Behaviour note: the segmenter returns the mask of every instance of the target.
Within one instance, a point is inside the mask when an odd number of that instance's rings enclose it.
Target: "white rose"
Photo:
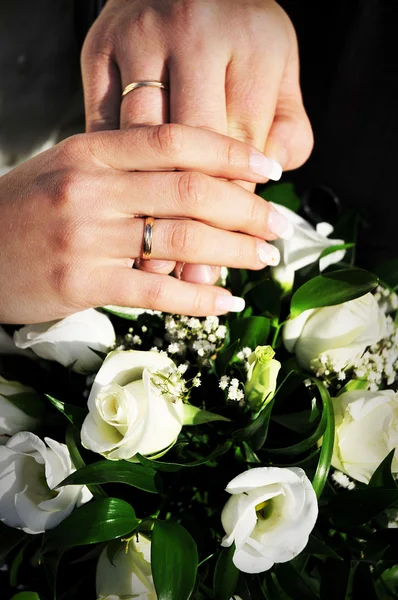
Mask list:
[[[108,355],[95,378],[88,400],[89,413],[82,426],[81,435],[82,444],[87,448],[112,460],[133,458],[137,452],[144,455],[154,455],[164,451],[175,442],[182,428],[184,406],[180,397],[169,393],[164,393],[150,381],[155,371],[162,371],[166,374],[176,369],[173,361],[165,355],[150,351],[146,352],[130,350],[132,351],[115,351]]]
[[[369,293],[361,297],[338,305],[307,310],[295,318],[287,321],[283,329],[283,340],[288,351],[296,354],[297,360],[301,366],[308,369],[317,367],[318,363],[317,359],[333,368],[336,372],[351,366],[355,360],[361,356],[367,347],[377,343],[386,333],[386,321],[373,295]]]
[[[116,553],[111,562],[108,557],[106,547],[102,552],[98,561],[96,576],[96,591],[98,600],[118,600],[121,598],[128,598],[144,600],[157,600],[157,595],[154,587],[150,562],[151,558],[151,542],[143,536],[138,533],[138,542],[135,535],[128,543],[128,551],[123,547]]]
[[[316,262],[324,250],[332,246],[344,244],[344,240],[338,239],[329,239],[327,236],[333,232],[333,227],[328,223],[319,223],[315,229],[311,224],[294,212],[284,206],[270,202],[274,207],[291,222],[294,227],[294,234],[291,239],[285,240],[280,238],[272,243],[279,249],[281,258],[279,265],[275,267],[271,267],[271,276],[281,284],[284,289],[290,290],[294,281],[295,271]],[[342,260],[345,254],[345,250],[339,250],[320,259],[320,270],[322,271],[330,265],[338,262]]]
[[[335,413],[335,441],[332,460],[332,465],[358,481],[368,483],[375,470],[392,449],[396,449],[394,458],[392,462],[392,472],[398,474],[398,393],[391,390],[383,390],[374,392],[358,390],[344,393],[332,400]]]
[[[318,507],[316,495],[308,478],[303,470],[299,468],[262,467],[251,469],[239,475],[230,482],[225,490],[233,495],[224,506],[221,518],[223,527],[227,535],[223,538],[222,545],[228,547],[235,543],[236,549],[232,561],[238,569],[247,573],[259,573],[269,569],[275,564],[289,561],[299,554],[305,547],[318,515]]]
[[[38,419],[27,414],[12,402],[12,396],[22,394],[36,394],[32,388],[25,386],[18,382],[8,381],[0,376],[0,444],[5,444],[11,436],[18,432],[25,430],[34,430],[38,424]]]
[[[28,325],[15,332],[14,339],[16,346],[23,349],[30,348],[39,356],[45,359],[56,361],[66,367],[72,365],[73,370],[80,373],[94,372],[100,365],[102,360],[92,349],[105,353],[115,344],[115,332],[112,324],[107,316],[93,309],[89,309],[69,316],[59,321],[54,321],[46,323]]]
[[[38,534],[55,527],[71,513],[75,507],[79,506],[91,499],[91,494],[85,486],[72,485],[63,487],[57,490],[52,489],[75,470],[66,446],[49,438],[45,438],[46,444],[31,432],[20,432],[13,436],[4,446],[0,446],[0,520],[9,526],[18,528],[30,534]]]

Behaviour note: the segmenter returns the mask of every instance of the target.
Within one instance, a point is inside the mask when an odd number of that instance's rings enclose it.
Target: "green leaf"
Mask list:
[[[279,319],[281,311],[281,298],[283,291],[278,282],[268,277],[268,278],[252,282],[246,285],[245,289],[242,294],[242,297],[247,296],[249,300],[264,316],[268,317],[272,320]]]
[[[239,571],[232,561],[233,555],[235,551],[235,546],[234,544],[228,548],[223,549],[220,553],[214,570],[213,587],[214,598],[218,600],[230,600],[234,593],[236,588],[239,576]]]
[[[392,474],[392,461],[393,461],[396,449],[394,448],[386,457],[380,464],[376,470],[373,474],[369,482],[369,487],[381,487],[394,489],[393,488],[397,486],[395,480]]]
[[[73,426],[70,422],[66,430],[65,440],[72,462],[74,466],[77,470],[82,468],[86,466],[78,448],[76,441],[77,430]],[[100,486],[92,485],[93,486],[87,485],[88,488],[96,499],[100,498],[107,497],[107,495]]]
[[[214,421],[222,421],[229,422],[230,419],[220,415],[201,409],[190,404],[184,404],[183,409],[183,423],[185,426],[190,425],[198,425]]]
[[[174,463],[151,460],[137,453],[135,457],[139,462],[145,466],[149,466],[160,471],[173,472],[177,471],[183,468],[192,467],[196,467],[205,464],[226,453],[232,447],[232,441],[228,441],[222,444],[221,444],[208,456],[189,463]]]
[[[61,412],[70,422],[73,426],[80,430],[84,420],[87,415],[87,410],[80,407],[75,406],[62,402],[51,396],[46,394],[46,396],[57,410]]]
[[[106,312],[127,320],[137,320],[138,316],[146,311],[143,309],[132,308],[128,307],[124,307],[112,305],[104,306],[103,305],[102,310]]]
[[[118,483],[126,484],[151,493],[159,493],[160,485],[159,475],[156,470],[150,467],[146,467],[122,460],[114,461],[102,460],[80,468],[74,472],[56,486],[56,488],[67,485],[90,485],[95,484]]]
[[[238,430],[232,435],[237,442],[248,441],[251,447],[254,451],[260,450],[264,444],[266,440],[268,432],[268,428],[272,410],[274,403],[274,398],[259,414],[249,425],[244,428]]]
[[[187,530],[177,523],[169,521],[156,521],[153,529],[151,549],[151,561],[153,578],[158,600],[189,600],[195,585],[198,562],[197,548],[194,540]]]
[[[339,396],[344,393],[349,391],[360,390],[364,390],[368,388],[369,383],[367,379],[352,379],[342,388],[339,391],[337,395]]]
[[[240,344],[240,340],[235,340],[232,344],[218,352],[216,360],[216,366],[217,370],[220,374],[224,374],[229,364],[232,360],[235,354],[239,350]]]
[[[24,532],[18,529],[13,528],[7,526],[0,521],[0,564],[4,562],[8,554],[22,542],[26,540],[29,536]]]
[[[343,269],[317,276],[303,284],[294,294],[291,300],[291,318],[295,318],[304,311],[309,309],[335,305],[343,303],[360,297],[373,290],[378,284],[378,278],[373,274],[361,269]]]
[[[44,536],[42,552],[47,552],[53,549],[60,549],[112,540],[132,532],[139,525],[133,507],[123,500],[116,498],[103,498],[96,501],[88,503],[73,512],[55,528],[46,532]]]
[[[38,594],[34,592],[26,591],[22,592],[20,592],[15,595],[10,599],[12,600],[40,600],[40,598]]]
[[[376,267],[375,266],[375,271],[380,279],[384,282],[389,286],[394,289],[398,287],[398,258],[394,258]]]
[[[366,600],[379,600],[375,590],[373,579],[370,569],[370,565],[363,563],[359,563],[356,568],[354,574],[353,580],[352,595],[353,598],[366,598]]]
[[[350,249],[354,247],[355,247],[355,243],[350,242],[352,243],[339,244],[325,248],[322,252],[319,257],[319,261],[322,258],[327,256],[337,251]]]
[[[347,592],[349,583],[351,562],[349,557],[345,557],[345,560],[336,560],[328,558],[322,566],[320,573],[320,596],[322,600],[348,600]]]
[[[316,387],[317,387],[322,401],[323,407],[322,417],[325,421],[325,431],[322,440],[322,444],[316,472],[312,484],[318,498],[320,497],[326,483],[330,468],[332,458],[335,435],[335,424],[333,404],[327,389],[320,381],[315,378],[310,378]]]
[[[44,403],[42,399],[34,390],[23,392],[14,394],[6,395],[5,396],[10,403],[21,410],[27,415],[34,418],[39,419],[43,418],[44,410]]]
[[[319,556],[321,557],[325,556],[326,557],[332,558],[336,560],[344,560],[337,553],[332,550],[332,548],[321,541],[311,534],[307,545],[302,552],[302,554]]]
[[[9,579],[11,587],[16,587],[18,583],[18,575],[19,569],[23,561],[25,551],[26,547],[30,540],[28,540],[20,549],[16,555],[11,565],[10,571],[10,575]]]
[[[364,524],[376,517],[384,510],[393,504],[398,501],[398,488],[393,489],[379,488],[367,488],[363,489],[357,489],[339,494],[333,497],[329,503],[328,510],[332,518],[335,529],[350,529]]]
[[[289,182],[284,183],[268,185],[260,192],[260,196],[269,202],[273,202],[285,206],[294,212],[298,212],[301,206],[301,200],[295,191],[294,184]]]
[[[230,331],[231,341],[240,340],[240,345],[242,348],[247,347],[254,349],[259,345],[263,345],[266,343],[270,330],[270,321],[268,318],[259,316],[246,317],[248,318],[237,319],[231,322],[230,327]]]
[[[294,600],[319,600],[319,596],[315,593],[300,573],[299,574],[290,562],[286,563],[278,564],[276,568],[276,574],[278,582],[282,589]]]
[[[323,435],[325,431],[327,423],[327,415],[325,411],[322,411],[322,415],[320,420],[316,428],[313,433],[303,440],[297,443],[290,446],[279,448],[267,448],[266,450],[270,455],[289,456],[296,456],[305,452],[309,451],[317,442]]]

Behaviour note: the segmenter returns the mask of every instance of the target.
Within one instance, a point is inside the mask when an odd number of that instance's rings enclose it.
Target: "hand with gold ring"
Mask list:
[[[279,162],[285,170],[296,168],[306,160],[312,148],[311,128],[302,101],[299,82],[299,62],[295,32],[287,15],[274,0],[180,0],[109,0],[87,36],[82,55],[83,78],[88,131],[133,127],[139,124],[155,125],[164,122],[177,122],[210,129],[245,141]],[[206,281],[208,269],[179,264],[178,272],[185,280]],[[121,93],[133,84],[156,81],[170,89],[143,85],[128,92],[121,100]],[[156,271],[169,270],[173,265],[152,263]],[[217,278],[219,269],[213,268],[212,282]],[[253,183],[244,182],[247,189],[254,190]],[[149,271],[150,264],[144,264]]]
[[[242,310],[245,301],[216,286],[188,283],[164,274],[150,273],[131,268],[136,258],[145,264],[155,261],[175,261],[257,269],[269,264],[278,264],[278,250],[266,240],[292,236],[292,225],[263,199],[227,180],[242,179],[254,184],[264,181],[273,163],[261,153],[243,143],[210,131],[177,124],[164,124],[159,126],[83,134],[69,138],[16,168],[0,178],[0,227],[1,249],[0,274],[0,323],[27,323],[53,320],[83,309],[110,304],[139,307],[191,315],[213,315]]]

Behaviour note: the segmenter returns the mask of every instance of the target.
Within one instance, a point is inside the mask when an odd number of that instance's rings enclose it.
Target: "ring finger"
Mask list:
[[[221,263],[228,267],[237,268],[260,269],[269,264],[274,266],[278,264],[280,257],[277,248],[261,239],[248,235],[222,230],[203,223],[186,219],[156,219],[150,232],[151,246],[151,258],[157,260],[168,260],[198,264],[217,265]],[[113,257],[129,257],[133,258],[142,257],[143,247],[144,219],[134,218],[122,220],[113,224],[113,235],[118,242],[111,245]]]

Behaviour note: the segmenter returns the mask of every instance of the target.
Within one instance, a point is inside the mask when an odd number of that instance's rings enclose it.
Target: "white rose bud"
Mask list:
[[[98,600],[118,600],[121,598],[134,598],[142,600],[158,600],[153,582],[150,560],[151,558],[151,542],[146,538],[138,533],[138,540],[135,535],[128,543],[127,549],[121,547],[112,558],[112,562],[109,560],[106,547],[102,552],[98,561],[96,576],[96,591]]]
[[[338,305],[307,310],[295,318],[287,321],[283,329],[283,341],[288,351],[296,354],[298,362],[302,367],[309,369],[318,365],[316,359],[323,359],[331,365],[336,372],[352,366],[353,362],[361,356],[367,347],[377,343],[386,333],[386,322],[385,317],[379,308],[373,294],[369,293],[361,297]]]
[[[257,412],[263,407],[264,403],[269,403],[272,399],[276,389],[278,374],[282,364],[274,358],[275,352],[271,346],[257,346],[255,350],[248,356],[249,370],[247,376],[247,381],[245,385],[245,393],[249,404],[253,411]]]
[[[398,449],[398,393],[392,390],[368,391],[355,390],[350,392],[346,392],[333,399],[333,405],[335,413],[335,441],[332,460],[332,465],[353,478],[363,483],[368,483],[375,470],[392,449]],[[396,450],[392,465],[392,473],[398,473],[398,451]]]
[[[277,267],[271,267],[271,276],[280,283],[283,289],[288,291],[292,288],[296,271],[317,261],[324,250],[332,246],[344,244],[344,240],[338,239],[329,239],[327,236],[333,232],[333,227],[327,223],[319,223],[315,229],[311,224],[291,210],[284,206],[270,202],[274,207],[291,222],[294,228],[294,234],[292,238],[287,240],[280,238],[272,243],[280,250],[281,260]],[[320,259],[320,270],[322,271],[330,265],[338,262],[342,260],[345,254],[345,250],[338,250]]]
[[[36,394],[32,388],[25,386],[18,382],[8,381],[0,376],[0,444],[5,444],[12,435],[24,430],[33,430],[38,426],[39,419],[27,414],[12,401],[12,397],[17,395],[24,394],[28,398]]]
[[[145,455],[155,455],[164,451],[175,442],[182,428],[184,406],[180,396],[172,396],[172,385],[169,393],[164,392],[152,382],[153,372],[160,371],[176,370],[173,361],[165,355],[149,351],[145,352],[130,350],[132,351],[115,351],[108,355],[95,378],[88,400],[89,413],[82,426],[81,437],[83,446],[112,460],[131,459],[138,453]]]
[[[290,561],[302,551],[308,543],[309,535],[315,524],[318,513],[318,507],[316,495],[308,478],[303,470],[299,468],[262,467],[251,469],[239,475],[228,484],[226,491],[232,495],[223,509],[221,518],[223,527],[227,535],[223,538],[222,545],[228,547],[235,543],[236,549],[232,561],[239,570],[248,573],[258,573],[270,569],[274,564]]]
[[[115,344],[115,332],[112,324],[107,316],[94,309],[89,309],[69,316],[59,321],[54,321],[46,323],[28,325],[15,332],[14,339],[16,346],[23,349],[30,348],[39,356],[45,359],[56,361],[66,367],[71,366],[73,370],[83,374],[97,370],[101,364],[102,360],[93,350],[105,353]]]
[[[0,473],[1,477],[0,494],[0,520],[9,526],[21,529],[30,534],[38,534],[55,527],[63,520],[77,507],[91,499],[91,494],[85,486],[72,485],[53,490],[62,480],[75,471],[67,447],[49,438],[45,438],[45,443],[31,432],[20,432],[13,436],[4,446],[0,446]]]

